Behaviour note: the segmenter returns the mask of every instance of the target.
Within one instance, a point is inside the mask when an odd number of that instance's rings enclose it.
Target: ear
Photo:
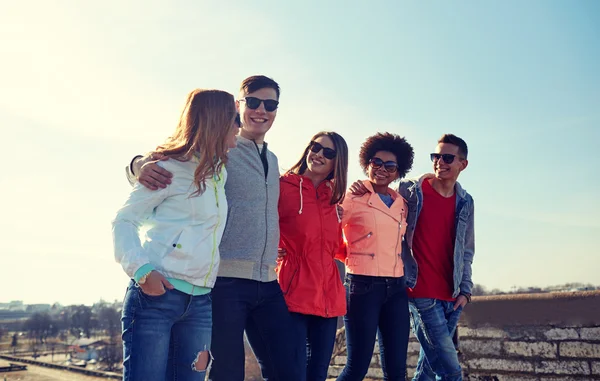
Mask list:
[[[462,171],[467,168],[468,164],[468,160],[466,159],[465,159],[461,161],[461,167],[460,171]]]

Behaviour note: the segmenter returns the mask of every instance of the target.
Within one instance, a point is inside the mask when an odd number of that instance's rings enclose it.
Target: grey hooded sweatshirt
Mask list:
[[[264,282],[276,280],[275,270],[279,237],[278,201],[279,197],[279,169],[277,157],[264,144],[262,154],[269,166],[264,165],[258,147],[254,141],[238,136],[237,147],[229,151],[226,167],[228,177],[225,188],[228,205],[228,215],[224,233],[219,247],[221,259],[218,276],[250,279]]]

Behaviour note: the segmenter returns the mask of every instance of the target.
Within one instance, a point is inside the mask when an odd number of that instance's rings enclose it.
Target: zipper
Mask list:
[[[208,272],[206,276],[204,282],[205,287],[209,277],[212,272],[216,250],[217,250],[217,244],[216,233],[218,228],[220,224],[220,217],[219,212],[220,210],[218,192],[218,183],[213,176],[214,192],[216,201],[217,211],[217,222],[213,231],[213,247],[211,255],[211,261]]]
[[[375,254],[373,253],[354,252],[350,252],[350,255],[368,256],[370,256],[373,260]]]
[[[265,191],[266,195],[265,212],[265,225],[266,227],[264,244],[263,251],[259,268],[259,275],[261,282],[262,280],[262,265],[263,263],[267,245],[269,228],[268,227],[268,199],[269,201],[268,194],[268,182],[266,178],[265,179]]]
[[[363,240],[371,237],[373,234],[374,233],[370,232],[369,233],[357,239],[350,243],[350,244],[354,244]]]
[[[398,246],[398,242],[401,238],[400,236],[402,224],[402,222],[401,220],[398,224],[398,234],[396,242],[395,251],[394,249],[395,262],[393,272],[394,276],[396,273],[396,269],[398,262],[398,258],[400,255],[397,251]]]
[[[317,192],[316,191],[317,204],[319,212],[319,216],[321,235],[320,233],[321,243],[321,259],[321,268],[324,269],[323,256],[324,258],[324,249],[323,234],[324,236],[323,227],[323,219],[321,203],[319,202],[318,191],[319,190],[315,189]],[[322,285],[323,289],[323,297],[324,301],[325,313],[326,317],[329,317],[327,305],[327,292],[324,281]]]
[[[265,169],[262,159],[261,151],[259,149],[257,143],[253,141],[255,145],[257,152],[259,156],[259,159],[263,168],[265,179],[265,191],[266,195],[265,212],[265,227],[266,225],[263,253],[261,256],[259,267],[259,276],[262,281],[262,265],[264,260],[264,256],[266,252],[267,243],[268,239],[268,231],[269,233],[268,224],[268,210],[267,212],[268,204],[268,173]],[[265,158],[268,162],[268,160],[265,149],[267,149],[266,145],[263,141],[263,151],[265,151]]]
[[[290,280],[287,285],[286,292],[285,290],[284,295],[287,295],[289,293],[291,285],[298,271],[298,268],[296,268],[290,279]]]

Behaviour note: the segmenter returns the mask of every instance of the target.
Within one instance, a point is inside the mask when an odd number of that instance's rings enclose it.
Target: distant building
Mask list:
[[[51,308],[51,304],[30,304],[26,306],[26,312],[30,313],[43,312],[49,312]]]
[[[23,301],[12,301],[8,303],[0,303],[0,310],[7,311],[24,311],[26,310],[26,306],[24,305]]]
[[[74,359],[87,361],[94,360],[98,360],[99,356],[99,352],[100,348],[106,344],[103,340],[91,339],[84,338],[82,339],[75,340],[69,348],[71,354],[71,358]]]

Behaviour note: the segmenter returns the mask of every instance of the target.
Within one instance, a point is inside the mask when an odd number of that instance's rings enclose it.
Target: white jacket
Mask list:
[[[219,262],[219,245],[224,229],[227,216],[227,204],[224,187],[227,175],[224,167],[219,175],[207,180],[205,192],[198,196],[191,196],[197,189],[192,180],[199,160],[194,157],[191,161],[183,162],[173,159],[158,164],[173,174],[172,183],[165,188],[154,191],[148,189],[139,183],[136,183],[126,203],[117,213],[112,225],[115,258],[122,266],[129,277],[133,278],[137,270],[144,265],[150,264],[167,278],[179,279],[201,287],[212,287],[216,279]],[[145,235],[142,243],[139,238],[145,229]]]

